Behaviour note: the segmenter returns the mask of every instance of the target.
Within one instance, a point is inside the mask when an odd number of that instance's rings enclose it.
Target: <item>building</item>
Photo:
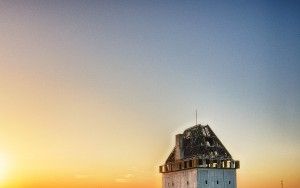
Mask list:
[[[181,134],[176,135],[176,141],[175,146],[164,165],[160,166],[159,170],[162,175],[162,187],[165,188],[236,188],[236,169],[238,169],[240,165],[239,161],[235,161],[219,139],[208,125],[203,125],[199,124],[187,129]]]

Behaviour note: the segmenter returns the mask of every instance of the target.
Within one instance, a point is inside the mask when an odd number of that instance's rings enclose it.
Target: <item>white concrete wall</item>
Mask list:
[[[226,169],[228,170],[224,170],[224,186],[225,184],[224,188],[235,188],[237,187],[236,176],[236,170],[234,169]],[[230,180],[230,185],[229,183]]]
[[[236,188],[236,170],[234,169],[205,169],[199,168],[197,172],[197,177],[198,175],[197,182],[197,188]]]
[[[162,184],[163,188],[197,188],[197,169],[190,169],[188,170],[184,170],[175,172],[165,173],[162,176]]]
[[[162,176],[162,184],[163,188],[236,188],[236,170],[234,169],[211,169],[200,168],[196,169],[192,169],[179,171],[175,172],[165,173]]]

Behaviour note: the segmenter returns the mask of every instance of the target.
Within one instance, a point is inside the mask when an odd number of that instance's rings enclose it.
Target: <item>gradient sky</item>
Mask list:
[[[174,135],[195,124],[195,109],[198,109],[199,123],[209,124],[233,156],[242,162],[238,172],[238,188],[279,188],[283,178],[285,188],[300,188],[300,180],[300,5],[295,1],[233,1],[225,3],[221,1],[164,1],[25,1],[0,1],[0,187],[17,188],[161,188],[161,176],[158,172],[158,166],[163,164],[175,142]]]

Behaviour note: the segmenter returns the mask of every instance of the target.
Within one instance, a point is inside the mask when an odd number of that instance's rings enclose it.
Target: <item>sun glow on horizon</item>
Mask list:
[[[282,179],[286,188],[300,188],[300,59],[300,42],[299,31],[300,3],[281,1],[212,3],[208,1],[171,2],[159,1],[132,1],[128,3],[121,1],[76,1],[0,1],[0,188],[161,188],[162,176],[159,172],[159,166],[164,164],[175,145],[175,136],[195,124],[195,109],[197,109],[197,123],[209,125],[233,158],[240,161],[241,168],[237,172],[237,188],[279,188]]]
[[[3,180],[4,180],[7,173],[7,167],[8,167],[7,163],[7,159],[4,155],[0,154],[0,182],[1,184]]]

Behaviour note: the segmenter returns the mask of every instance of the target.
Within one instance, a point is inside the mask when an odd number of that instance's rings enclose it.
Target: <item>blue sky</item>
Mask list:
[[[174,141],[173,135],[194,124],[194,113],[197,108],[200,123],[209,124],[233,154],[247,164],[241,174],[247,176],[255,160],[261,160],[261,156],[254,156],[269,147],[269,155],[276,155],[278,151],[273,149],[274,145],[287,151],[274,158],[279,164],[292,156],[283,154],[294,154],[291,161],[297,161],[300,155],[299,145],[300,131],[300,52],[300,4],[295,1],[184,1],[81,1],[29,1],[25,2],[11,1],[1,1],[0,6],[0,69],[5,106],[1,111],[14,117],[17,113],[29,117],[35,115],[21,110],[27,106],[36,106],[36,110],[48,105],[49,111],[39,114],[41,118],[63,127],[62,122],[73,125],[79,138],[90,137],[88,128],[104,133],[111,133],[118,129],[116,135],[125,137],[140,134],[141,144],[147,145],[151,148],[158,148],[158,153],[149,158],[149,165],[156,161],[163,161]],[[44,129],[38,123],[31,126],[36,128],[31,134],[37,134]],[[101,142],[94,133],[90,142]],[[49,125],[47,129],[54,134],[57,130]],[[8,111],[9,104],[13,104],[15,110]],[[69,127],[65,127],[63,135],[68,133]],[[116,139],[116,145],[124,141]],[[127,145],[136,143],[135,139]],[[26,103],[31,100],[34,105]],[[58,101],[57,106],[52,106]]]

